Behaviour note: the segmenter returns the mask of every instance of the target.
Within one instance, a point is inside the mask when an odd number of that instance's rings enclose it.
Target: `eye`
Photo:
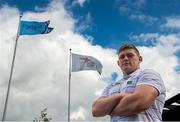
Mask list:
[[[129,53],[126,55],[128,58],[132,58],[134,55],[135,54]]]
[[[121,60],[125,58],[125,55],[121,55],[120,54],[119,59],[121,59]]]
[[[119,60],[123,60],[125,57],[129,58],[133,58],[134,56],[134,54],[130,53],[126,53],[128,54],[121,55],[119,56]]]

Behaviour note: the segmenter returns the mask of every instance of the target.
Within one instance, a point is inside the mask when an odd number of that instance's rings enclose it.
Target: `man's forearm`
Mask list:
[[[156,89],[150,86],[146,85],[139,85],[141,86],[137,86],[136,91],[134,93],[130,94],[126,94],[121,100],[118,104],[113,110],[111,113],[111,115],[129,115],[136,114],[145,110],[149,108],[153,103],[155,99],[158,95],[158,93]]]
[[[123,96],[118,95],[120,94],[115,94],[115,95],[107,97],[100,98],[96,101],[95,102],[92,107],[92,112],[93,116],[98,117],[104,116],[110,114],[113,109],[119,102],[122,97]]]
[[[141,102],[137,101],[137,99],[132,96],[134,95],[128,95],[124,97],[117,105],[113,110],[111,113],[111,115],[128,115],[135,114],[141,111],[141,109],[139,103]]]

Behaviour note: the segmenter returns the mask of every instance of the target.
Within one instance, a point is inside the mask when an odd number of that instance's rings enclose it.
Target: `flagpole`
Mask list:
[[[70,92],[71,86],[71,64],[72,60],[71,62],[72,58],[71,60],[72,56],[71,49],[69,49],[70,53],[69,62],[69,82],[68,95],[68,122],[70,122],[70,96],[71,90]]]
[[[11,65],[11,69],[9,79],[7,91],[5,103],[4,108],[2,119],[2,122],[4,122],[5,121],[6,113],[8,102],[10,90],[11,85],[11,81],[13,72],[13,70],[15,59],[17,46],[19,35],[20,28],[20,24],[22,16],[23,15],[20,15],[19,20],[18,28],[17,35],[16,37],[14,50],[12,64]]]

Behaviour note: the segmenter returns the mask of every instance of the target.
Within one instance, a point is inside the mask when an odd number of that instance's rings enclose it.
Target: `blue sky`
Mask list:
[[[16,7],[20,10],[19,11],[23,12],[30,11],[35,11],[35,6],[42,7],[46,7],[48,5],[50,1],[48,0],[37,0],[39,1],[33,0],[24,0],[26,1],[20,0],[0,0],[0,4],[3,5],[7,5],[11,6]]]
[[[83,34],[93,35],[94,39],[94,44],[99,44],[105,46],[115,48],[119,48],[116,46],[122,44],[120,43],[125,43],[129,42],[132,43],[131,39],[130,41],[129,35],[133,34],[137,35],[141,33],[160,33],[165,34],[170,33],[166,30],[164,30],[160,29],[159,25],[165,23],[166,16],[167,17],[172,16],[176,16],[180,14],[180,11],[177,11],[180,6],[180,3],[176,0],[169,1],[169,0],[134,0],[106,0],[102,2],[103,1],[92,0],[90,0],[85,3],[83,7],[78,6],[74,6],[71,10],[75,18],[79,18],[83,17],[88,13],[90,14],[92,22],[90,28],[84,31]],[[143,41],[139,42],[133,42],[138,45],[151,45],[151,43],[143,43]],[[138,18],[138,16],[142,16],[144,18]],[[130,17],[134,14],[134,18]],[[83,20],[78,23],[85,21]]]
[[[138,35],[142,33],[156,33],[163,34],[178,33],[180,29],[179,28],[175,29],[167,28],[169,29],[162,29],[160,25],[166,23],[167,17],[176,17],[180,15],[180,11],[176,11],[180,8],[180,4],[178,0],[128,0],[130,1],[124,0],[107,0],[103,1],[97,0],[87,0],[82,3],[82,5],[74,4],[76,2],[73,0],[67,0],[65,8],[72,13],[72,17],[78,20],[76,24],[76,31],[77,31],[84,35],[92,36],[93,38],[92,44],[96,45],[97,44],[102,46],[105,48],[111,48],[118,49],[120,45],[127,43],[132,43],[136,45],[152,46],[155,44],[151,42],[153,41],[148,41],[144,42],[143,39],[136,41],[129,36],[134,35]],[[34,11],[41,11],[37,8],[43,8],[47,7],[51,0],[29,0],[25,1],[19,0],[7,0],[0,3],[2,4],[6,4],[17,7],[21,12]],[[180,57],[180,50],[175,53]],[[81,30],[81,25],[86,26]],[[175,68],[178,69],[180,68]]]
[[[145,43],[142,41],[133,41],[128,37],[131,35],[138,35],[141,33],[156,33],[167,34],[173,32],[178,32],[180,29],[174,30],[161,29],[159,25],[165,23],[167,17],[179,16],[180,12],[178,9],[180,8],[180,4],[178,0],[128,0],[130,1],[124,0],[107,0],[103,1],[97,0],[86,0],[82,6],[75,4],[73,0],[66,0],[66,9],[72,13],[73,18],[79,19],[76,25],[78,31],[84,35],[89,35],[93,37],[93,44],[101,45],[104,47],[118,48],[120,44],[127,43],[133,43],[137,45],[142,45],[151,46],[152,44],[151,42]],[[34,11],[38,11],[37,8],[44,8],[48,6],[50,0],[10,0],[1,0],[0,3],[1,5],[8,4],[6,5],[17,7],[21,12]],[[86,23],[87,28],[80,30],[79,26]]]
[[[132,35],[139,35],[142,33],[154,33],[163,34],[167,35],[172,33],[174,34],[179,33],[180,28],[173,29],[171,28],[164,28],[160,27],[167,22],[167,17],[179,17],[180,13],[178,10],[180,8],[180,4],[178,0],[119,0],[107,0],[103,1],[97,0],[78,0],[83,1],[82,5],[76,4],[75,0],[66,0],[65,9],[69,11],[72,17],[77,20],[76,25],[75,31],[79,32],[85,36],[92,36],[93,40],[92,43],[95,45],[100,45],[106,48],[111,48],[118,49],[120,45],[127,43],[132,43],[136,45],[145,46],[152,46],[156,44],[151,41],[145,41],[141,39],[134,41],[134,38],[131,38]],[[42,7],[42,12],[49,4],[51,0],[0,0],[0,5],[7,5],[17,7],[21,13],[27,12],[29,11],[40,12]],[[180,56],[180,51],[176,51],[176,55]],[[178,67],[176,69],[180,70]],[[81,28],[83,25],[83,29]]]

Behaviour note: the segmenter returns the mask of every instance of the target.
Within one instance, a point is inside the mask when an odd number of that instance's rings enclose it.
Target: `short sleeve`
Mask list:
[[[101,97],[104,97],[109,96],[109,90],[111,86],[109,83],[107,86],[105,86],[102,92]]]
[[[149,85],[155,88],[156,88],[156,89],[159,93],[160,95],[163,91],[164,92],[165,89],[164,84],[160,75],[156,72],[152,70],[148,69],[144,70],[143,71],[140,75],[137,83],[137,86],[143,84]]]

